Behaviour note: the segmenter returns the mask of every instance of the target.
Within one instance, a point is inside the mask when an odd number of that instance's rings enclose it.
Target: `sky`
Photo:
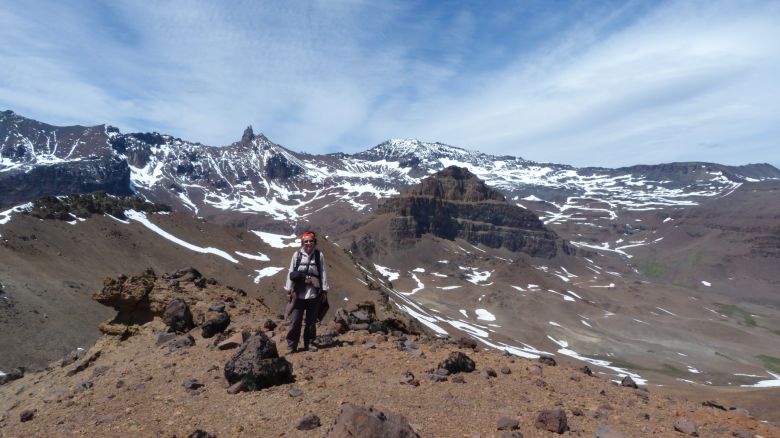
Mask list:
[[[391,138],[417,138],[497,155],[510,155],[541,162],[610,167],[680,161],[705,161],[736,165],[763,161],[780,168],[780,1],[662,0],[634,1],[365,1],[361,0],[283,1],[32,1],[0,3],[0,107],[52,125],[114,125],[124,132],[155,131],[210,145],[226,145],[239,140],[246,125],[291,150],[311,153],[360,152]]]

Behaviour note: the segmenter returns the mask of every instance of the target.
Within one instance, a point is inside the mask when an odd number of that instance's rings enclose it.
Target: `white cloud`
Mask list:
[[[780,131],[780,53],[774,42],[780,40],[780,5],[773,3],[672,1],[656,7],[639,7],[632,3],[610,11],[589,6],[575,11],[577,16],[519,9],[512,15],[470,10],[420,10],[412,3],[315,2],[305,5],[254,3],[163,2],[152,7],[126,0],[105,5],[40,2],[35,6],[10,4],[0,12],[0,63],[7,69],[0,77],[0,106],[53,124],[114,124],[125,130],[156,130],[207,144],[226,144],[238,139],[247,123],[289,148],[311,152],[359,151],[392,137],[416,137],[489,152],[578,165],[620,165],[687,160],[715,161],[730,164],[763,161],[780,164],[776,140]],[[528,40],[504,31],[514,27],[527,29]]]

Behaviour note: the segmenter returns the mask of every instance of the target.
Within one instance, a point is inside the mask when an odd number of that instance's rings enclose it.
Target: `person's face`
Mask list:
[[[304,238],[302,241],[303,247],[306,252],[309,253],[313,250],[315,244],[314,239],[310,238]]]

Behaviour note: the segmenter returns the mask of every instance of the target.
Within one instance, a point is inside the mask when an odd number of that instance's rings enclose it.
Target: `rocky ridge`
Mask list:
[[[449,240],[459,238],[476,245],[481,244],[494,248],[505,248],[514,252],[520,251],[535,257],[553,258],[560,247],[566,252],[574,252],[555,233],[547,229],[533,212],[508,203],[503,195],[491,188],[465,168],[451,166],[423,180],[400,195],[389,199],[379,206],[378,213],[391,213],[390,228],[392,240],[400,244],[411,241],[427,233]]]
[[[496,352],[476,350],[476,342],[405,333],[397,327],[372,330],[356,325],[368,316],[365,306],[346,313],[354,322],[337,321],[320,328],[319,350],[278,357],[274,344],[282,343],[287,326],[258,300],[199,276],[196,269],[186,269],[158,277],[151,272],[108,280],[95,298],[120,310],[112,326],[124,325],[125,330],[110,330],[88,351],[78,351],[42,369],[0,387],[0,434],[11,436],[107,436],[118,432],[164,436],[349,436],[453,436],[481,434],[499,436],[550,436],[555,434],[597,436],[778,436],[780,429],[760,422],[741,409],[730,410],[715,401],[702,405],[664,396],[626,381],[620,386],[592,376],[588,368],[572,369],[547,358],[531,361]],[[256,390],[231,383],[229,368],[252,346],[253,338],[263,346],[256,349],[276,358],[251,359],[256,364],[265,360],[289,364],[290,378]],[[202,328],[218,314],[228,314],[230,321],[220,333],[208,338]],[[191,309],[189,317],[181,302]],[[191,318],[192,324],[178,324]]]
[[[373,211],[379,201],[418,183],[425,177],[452,165],[467,167],[513,202],[543,200],[545,204],[528,204],[547,222],[592,219],[594,210],[609,214],[596,215],[596,219],[611,221],[623,210],[642,210],[694,205],[703,199],[727,194],[744,182],[780,179],[780,171],[767,164],[728,166],[710,163],[675,163],[614,169],[598,168],[575,168],[567,165],[538,163],[517,157],[489,155],[452,146],[409,139],[392,139],[358,154],[311,155],[288,150],[247,127],[239,141],[223,147],[208,146],[157,133],[124,133],[107,125],[57,127],[25,118],[10,111],[0,113],[0,186],[7,181],[7,190],[1,190],[0,206],[10,206],[42,196],[101,190],[114,194],[140,193],[152,201],[165,203],[180,211],[188,211],[203,217],[217,217],[224,223],[235,220],[234,215],[245,213],[243,220],[258,221],[262,218],[295,223],[312,207],[325,216],[361,215]],[[350,224],[333,220],[333,230],[345,230]],[[28,182],[14,189],[10,180]]]

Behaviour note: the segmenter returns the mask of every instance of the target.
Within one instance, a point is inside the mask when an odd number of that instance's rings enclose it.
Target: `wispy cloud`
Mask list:
[[[583,3],[552,7],[546,2],[526,2],[512,9],[499,2],[492,7],[394,2],[325,1],[301,4],[294,2],[162,2],[152,7],[134,1],[68,3],[40,1],[37,5],[8,4],[0,12],[0,65],[0,106],[54,124],[114,124],[125,130],[155,130],[217,146],[235,141],[247,123],[289,148],[311,152],[359,151],[391,137],[412,137],[541,161],[607,166],[687,160],[702,160],[736,164],[761,161],[780,165],[780,82],[780,51],[774,42],[780,40],[780,5],[771,2],[699,1]]]

